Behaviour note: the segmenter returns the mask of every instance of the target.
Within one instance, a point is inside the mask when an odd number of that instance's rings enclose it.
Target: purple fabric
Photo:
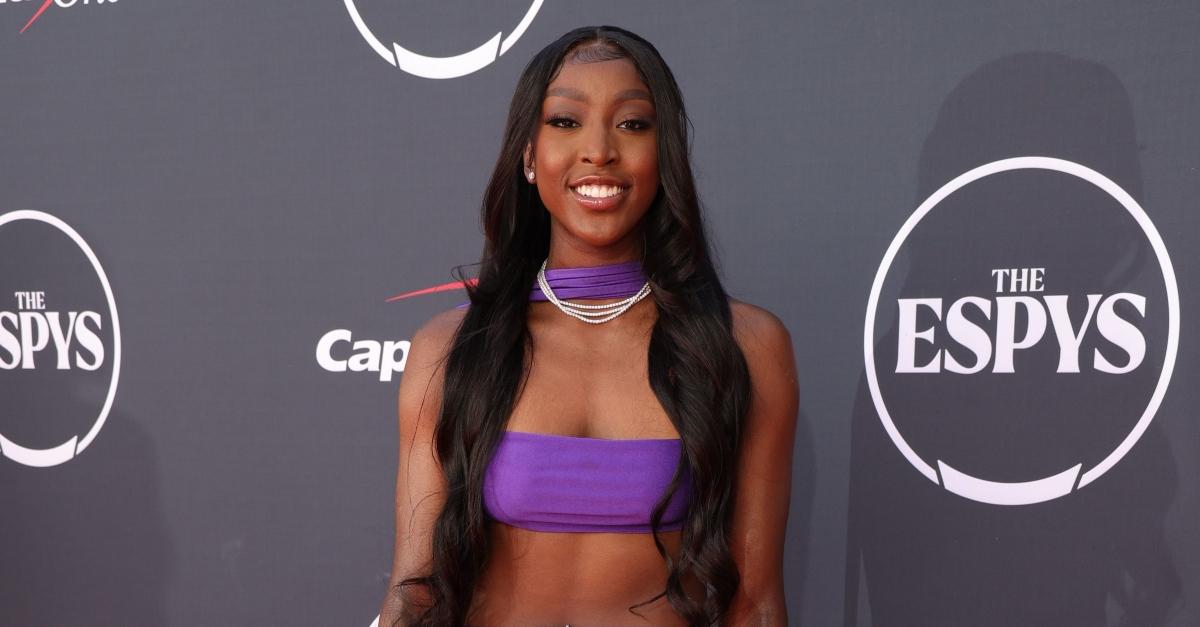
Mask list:
[[[499,522],[536,531],[577,532],[649,533],[651,512],[669,485],[681,453],[680,439],[622,439],[614,440],[506,431],[485,474],[483,500],[487,514]],[[680,482],[663,515],[659,531],[679,531],[687,511],[692,489],[689,475],[685,466]]]
[[[623,263],[590,267],[547,269],[545,273],[547,282],[558,299],[573,299],[590,298],[594,299],[613,298],[622,298],[635,295],[646,282],[639,260]],[[530,301],[549,301],[535,280],[530,297]]]
[[[546,279],[551,289],[560,300],[624,298],[636,294],[646,282],[647,278],[643,273],[640,260],[599,266],[546,269]],[[530,294],[530,301],[548,301],[535,278]],[[470,302],[465,302],[455,306],[458,310],[467,307]]]

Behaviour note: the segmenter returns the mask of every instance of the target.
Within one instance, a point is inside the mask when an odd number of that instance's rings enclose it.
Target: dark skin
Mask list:
[[[657,192],[658,170],[653,102],[629,59],[581,64],[568,61],[548,88],[538,129],[525,155],[525,167],[552,217],[548,268],[602,265],[642,259],[640,222]],[[685,625],[664,597],[630,612],[627,608],[657,595],[665,589],[666,567],[649,534],[536,532],[489,521],[492,554],[474,597],[470,625]],[[608,439],[675,438],[680,437],[648,384],[647,351],[658,308],[648,297],[608,323],[591,325],[567,316],[550,303],[531,303],[528,321],[534,344],[528,380],[507,424],[508,430]],[[735,338],[747,359],[752,383],[752,403],[746,416],[730,542],[742,581],[725,625],[787,625],[782,579],[782,554],[790,494],[791,464],[798,395],[791,338],[783,324],[769,311],[731,299]],[[396,542],[391,585],[423,571],[429,562],[431,529],[444,500],[444,479],[435,457],[433,433],[440,401],[444,359],[463,311],[450,310],[432,319],[414,335],[399,392],[400,454],[396,498]],[[571,185],[586,175],[612,176],[624,187],[617,206],[599,212],[579,204]],[[379,623],[388,626],[402,609],[390,592]],[[680,532],[660,532],[659,537],[672,556],[679,557]],[[684,580],[692,599],[703,599],[702,590],[694,580]]]

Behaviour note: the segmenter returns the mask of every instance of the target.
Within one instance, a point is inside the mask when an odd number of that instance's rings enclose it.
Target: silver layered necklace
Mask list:
[[[620,301],[611,303],[594,305],[568,302],[560,299],[553,292],[545,276],[546,266],[548,262],[548,257],[541,266],[537,275],[539,287],[548,300],[566,314],[591,324],[600,324],[609,321],[622,314],[635,304],[650,294],[651,288],[648,280],[636,294]]]

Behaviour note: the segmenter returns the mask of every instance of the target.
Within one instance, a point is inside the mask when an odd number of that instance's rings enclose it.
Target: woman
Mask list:
[[[797,391],[790,335],[776,317],[762,309],[727,298],[713,267],[691,172],[687,116],[674,77],[652,45],[628,31],[604,25],[573,30],[538,53],[523,72],[512,101],[503,146],[485,196],[482,215],[486,241],[477,285],[467,287],[471,306],[438,314],[414,335],[399,393],[400,451],[396,500],[396,541],[391,583],[380,625],[582,625],[786,625],[781,552],[787,519]]]

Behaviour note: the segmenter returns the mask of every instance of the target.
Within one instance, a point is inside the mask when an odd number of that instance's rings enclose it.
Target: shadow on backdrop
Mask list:
[[[1161,411],[1127,456],[1093,483],[1052,501],[1010,507],[981,503],[950,493],[917,471],[898,450],[881,424],[863,373],[853,413],[844,613],[844,627],[1030,627],[1163,626],[1180,597],[1180,581],[1164,540],[1164,518],[1177,490],[1176,469],[1159,424],[1167,418]],[[1117,375],[1090,372],[1094,350],[1123,355],[1096,337],[1085,339],[1079,354],[1084,373],[1055,374],[1059,354],[1051,326],[1036,350],[1016,351],[1015,374],[899,374],[881,385],[893,415],[915,407],[924,415],[896,418],[906,438],[931,466],[936,456],[993,481],[1024,481],[1056,473],[1078,460],[1087,471],[1116,446],[1145,407],[1149,393],[1130,395],[1128,389],[1151,390],[1162,368],[1165,323],[1160,275],[1141,325],[1147,339],[1145,362],[1112,386],[1097,384]],[[918,297],[997,297],[986,268],[1046,266],[1046,292],[1082,300],[1085,293],[1143,292],[1159,270],[1152,249],[1126,213],[1095,208],[1113,201],[1087,184],[1062,175],[1030,172],[984,178],[951,195],[969,212],[935,209],[911,235],[893,271],[895,293]],[[1129,95],[1113,72],[1095,63],[1050,53],[1024,53],[989,62],[965,78],[946,99],[920,156],[916,203],[898,208],[907,214],[949,180],[977,166],[1012,156],[1049,156],[1080,163],[1102,173],[1140,200],[1142,180]],[[881,296],[875,347],[877,372],[897,364],[897,304]],[[928,363],[934,347],[919,341],[918,363]],[[1077,326],[1085,313],[1076,302],[1069,315]],[[936,321],[930,313],[916,328],[923,329]],[[959,353],[959,362],[971,363],[971,352]],[[1062,237],[1085,225],[1075,238]],[[1121,317],[1138,320],[1127,308]]]
[[[0,483],[3,487],[0,548],[4,571],[0,576],[0,625],[48,626],[53,625],[155,627],[167,626],[166,597],[175,562],[167,532],[159,483],[160,472],[151,438],[139,424],[120,411],[120,395],[99,436],[77,458],[50,468],[30,468],[0,458]],[[95,392],[62,394],[61,407],[69,413],[95,414]],[[57,430],[61,425],[47,425],[45,431]]]

